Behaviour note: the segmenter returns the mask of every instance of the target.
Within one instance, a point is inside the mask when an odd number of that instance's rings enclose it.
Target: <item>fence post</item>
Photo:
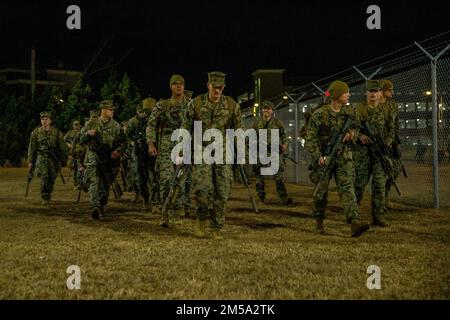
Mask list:
[[[438,142],[438,115],[437,92],[437,62],[440,56],[446,52],[450,47],[448,44],[437,56],[433,57],[427,50],[422,47],[419,43],[415,42],[415,45],[419,47],[431,60],[432,99],[432,130],[433,152],[433,178],[434,206],[435,210],[440,208],[440,200],[439,171],[439,160],[438,153],[439,149]]]

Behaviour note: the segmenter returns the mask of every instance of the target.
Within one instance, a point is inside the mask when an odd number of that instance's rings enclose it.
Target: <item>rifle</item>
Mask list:
[[[86,174],[85,170],[87,169],[82,169],[84,170],[79,170],[81,171],[81,175],[80,184],[78,187],[77,197],[76,202],[79,203],[81,195],[81,193],[85,185],[86,181]]]
[[[313,194],[313,197],[316,197],[318,191],[325,178],[329,173],[329,169],[333,167],[336,161],[336,155],[340,147],[343,143],[344,136],[353,124],[353,118],[348,117],[340,133],[334,131],[331,139],[326,148],[324,155],[325,165],[321,168],[321,172],[319,180],[315,187]]]
[[[283,154],[283,157],[286,159],[291,161],[292,162],[296,165],[298,165],[298,162],[294,159],[286,154]]]
[[[32,168],[35,166],[33,166],[29,168],[27,179],[27,186],[25,196],[25,198],[27,198],[29,190],[29,187],[32,180],[33,176],[34,169]]]
[[[236,166],[238,167],[239,173],[243,182],[245,185],[248,191],[252,205],[252,206],[256,213],[258,213],[259,212],[254,199],[250,190],[249,185],[248,177],[247,177],[242,164],[237,164]]]
[[[182,184],[182,180],[184,180],[187,175],[187,170],[189,170],[190,166],[185,164],[186,165],[178,165],[176,168],[173,178],[172,177],[171,187],[162,207],[161,212],[162,216],[165,221],[167,221],[168,217],[168,210],[171,205],[174,204],[178,196],[178,194]]]
[[[60,176],[63,183],[64,184],[66,183],[62,174],[61,169],[62,166],[60,162],[57,158],[55,154],[53,153],[52,149],[49,144],[48,139],[45,139],[45,141],[47,145],[49,153],[50,156],[54,163],[57,170],[58,171]]]
[[[398,134],[399,133],[395,133],[395,142],[394,140],[395,145],[393,148],[392,155],[394,159],[399,160],[400,165],[404,176],[406,179],[408,176],[406,170],[401,159],[400,139],[400,138]]]
[[[376,136],[371,128],[369,123],[366,120],[363,125],[366,132],[369,138],[373,142],[368,144],[369,149],[371,153],[377,161],[379,161],[381,165],[384,172],[389,180],[391,180],[398,194],[398,195],[402,195],[398,185],[395,180],[393,176],[393,167],[391,159],[389,157],[389,153],[387,149],[382,140],[379,136]]]

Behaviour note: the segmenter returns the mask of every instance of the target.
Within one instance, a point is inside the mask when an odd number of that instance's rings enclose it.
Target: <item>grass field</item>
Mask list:
[[[198,239],[193,236],[193,220],[186,220],[174,230],[161,229],[158,225],[160,216],[140,211],[139,206],[129,203],[132,193],[126,193],[122,201],[110,200],[110,215],[102,221],[93,221],[88,212],[87,194],[83,194],[81,204],[72,202],[75,194],[71,186],[63,185],[57,180],[52,205],[45,207],[40,206],[38,179],[33,180],[29,198],[24,200],[26,169],[0,168],[0,299],[450,299],[450,216],[448,211],[425,210],[400,204],[388,216],[392,226],[385,228],[375,228],[358,238],[351,238],[335,194],[331,194],[329,216],[326,222],[327,236],[318,235],[310,216],[312,188],[288,184],[288,189],[295,202],[292,206],[284,207],[277,202],[272,181],[268,182],[269,205],[259,204],[260,214],[253,213],[243,185],[235,185],[228,208],[224,231],[225,240]],[[66,268],[72,264],[81,267],[81,290],[68,290],[66,286]],[[381,290],[370,290],[366,287],[367,269],[371,264],[381,267]],[[360,210],[364,218],[369,218],[368,199]]]

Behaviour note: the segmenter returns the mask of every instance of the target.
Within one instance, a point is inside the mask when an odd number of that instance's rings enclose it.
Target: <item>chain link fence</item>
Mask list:
[[[290,156],[297,160],[297,165],[288,160],[285,175],[286,181],[306,185],[311,185],[308,168],[310,161],[309,155],[304,148],[304,141],[299,135],[299,130],[304,124],[304,114],[322,102],[324,92],[332,81],[341,80],[349,83],[351,96],[350,101],[351,105],[365,100],[365,84],[368,79],[390,79],[394,85],[394,97],[398,105],[400,124],[400,137],[402,144],[402,160],[408,175],[407,179],[401,174],[397,180],[402,192],[402,196],[396,196],[395,189],[391,191],[392,200],[429,208],[436,207],[450,208],[450,111],[449,107],[450,91],[450,31],[428,39],[348,69],[310,84],[287,91],[272,99],[276,107],[276,117],[283,121],[288,136]],[[245,120],[248,128],[253,121],[253,116],[249,115]]]

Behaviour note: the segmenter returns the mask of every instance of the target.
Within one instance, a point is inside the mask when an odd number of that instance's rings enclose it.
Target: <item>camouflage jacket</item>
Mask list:
[[[126,134],[127,138],[133,142],[133,145],[138,147],[142,151],[147,152],[146,133],[146,128],[148,117],[141,118],[137,115],[128,121],[128,128]]]
[[[262,116],[258,118],[253,122],[252,128],[256,130],[258,135],[258,130],[261,129],[266,129],[268,130],[267,137],[267,144],[269,147],[271,143],[270,138],[271,140],[270,130],[273,129],[278,129],[279,131],[279,138],[280,144],[284,144],[283,145],[288,143],[287,138],[285,131],[284,125],[283,125],[282,121],[275,117],[272,117],[269,121],[265,121]]]
[[[352,118],[354,122],[352,128],[355,134],[353,143],[350,141],[345,143],[343,148],[338,152],[337,157],[343,155],[347,158],[351,159],[352,155],[351,151],[352,147],[358,136],[360,124],[359,118],[354,110],[351,106],[343,105],[340,111],[336,112],[331,109],[331,105],[327,104],[317,109],[311,116],[309,122],[305,139],[305,149],[310,153],[313,163],[317,163],[318,159],[322,156],[324,156],[328,145],[332,139],[333,134],[340,134],[348,118]]]
[[[219,129],[225,138],[226,133],[226,129],[232,129],[236,130],[243,127],[242,122],[240,105],[237,103],[230,97],[222,95],[219,101],[215,103],[210,102],[208,98],[208,93],[198,96],[189,103],[183,122],[182,127],[193,133],[194,125],[194,121],[202,121],[202,128],[203,132],[212,128]]]
[[[367,122],[375,135],[381,138],[386,146],[390,146],[394,139],[394,120],[391,109],[388,105],[384,104],[379,104],[378,107],[369,107],[367,103],[360,103],[355,106],[355,109],[361,121],[361,133],[367,134],[363,126],[365,121]],[[360,141],[358,141],[358,145],[362,145]]]
[[[67,146],[62,133],[56,128],[50,127],[49,131],[45,131],[42,127],[37,127],[31,134],[28,151],[28,161],[34,163],[38,155],[47,157],[51,157],[51,153],[63,164],[66,162],[68,153]]]
[[[97,159],[101,162],[106,162],[110,161],[111,153],[112,151],[122,152],[126,141],[125,137],[118,122],[112,119],[105,123],[101,118],[94,118],[87,123],[81,132],[80,138],[80,142],[88,146],[84,162],[87,165],[97,163]],[[96,129],[96,136],[88,136],[86,131]]]
[[[393,145],[400,144],[401,144],[399,133],[400,129],[399,119],[398,106],[395,100],[391,99],[389,100],[388,100],[383,104],[385,108],[386,108],[391,112],[393,124]]]

